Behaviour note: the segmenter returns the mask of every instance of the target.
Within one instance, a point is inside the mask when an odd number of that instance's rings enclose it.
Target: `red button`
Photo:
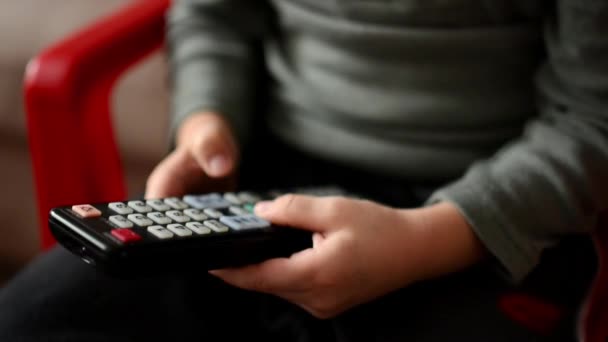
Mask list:
[[[125,243],[129,243],[138,241],[142,239],[141,236],[129,229],[115,229],[111,231],[111,234],[122,242]]]

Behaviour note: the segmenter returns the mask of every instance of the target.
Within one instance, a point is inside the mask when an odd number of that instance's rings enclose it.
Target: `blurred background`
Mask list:
[[[0,186],[2,195],[0,201],[0,285],[12,276],[40,251],[38,236],[38,218],[36,214],[34,189],[27,142],[26,119],[23,106],[22,87],[24,71],[28,61],[45,48],[100,17],[128,4],[129,0],[0,0]],[[113,98],[114,121],[125,168],[130,195],[142,194],[147,176],[166,151],[168,119],[164,58],[159,52],[120,80]]]

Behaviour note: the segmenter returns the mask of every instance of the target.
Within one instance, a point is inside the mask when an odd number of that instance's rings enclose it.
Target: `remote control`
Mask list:
[[[337,195],[354,197],[343,189],[333,186],[320,186],[277,190],[195,194],[157,199],[134,199],[117,202],[67,205],[51,209],[49,216],[50,229],[57,242],[87,263],[112,276],[129,277],[192,269],[203,270],[242,266],[277,257],[287,257],[296,252],[312,246],[311,233],[297,228],[277,226],[253,214],[254,205],[259,201],[273,199],[285,193],[298,193],[318,196]]]

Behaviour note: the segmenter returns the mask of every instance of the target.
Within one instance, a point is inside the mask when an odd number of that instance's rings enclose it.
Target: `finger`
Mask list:
[[[255,208],[255,213],[261,217],[279,225],[283,225],[305,229],[317,232],[324,232],[335,228],[343,222],[345,217],[349,215],[349,207],[344,203],[345,199],[337,197],[318,197],[295,194],[286,194],[272,201],[259,202]]]
[[[233,137],[230,131],[226,125],[220,121],[210,121],[200,129],[196,131],[196,135],[189,146],[190,152],[199,165],[205,173],[212,177],[222,177],[226,176],[233,171],[236,165],[237,155],[237,148]]]
[[[158,198],[181,195],[202,181],[201,179],[204,175],[194,160],[189,156],[189,152],[184,149],[177,149],[171,153],[154,168],[147,181],[145,198]]]
[[[318,269],[317,261],[318,257],[313,249],[306,249],[295,254],[289,258],[280,258],[270,259],[261,263],[237,268],[231,268],[215,270],[210,271],[210,273],[220,278],[226,282],[237,287],[250,290],[275,294],[296,291],[310,283],[307,279],[311,279],[314,270]]]

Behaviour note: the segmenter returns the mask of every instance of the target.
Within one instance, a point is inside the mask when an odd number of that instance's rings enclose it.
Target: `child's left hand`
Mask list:
[[[478,244],[465,221],[450,204],[441,204],[427,208],[404,210],[395,209],[369,201],[349,199],[341,197],[315,197],[300,195],[285,195],[271,202],[264,202],[256,206],[256,214],[274,223],[313,231],[313,247],[297,253],[288,258],[278,258],[241,268],[213,270],[212,274],[237,287],[273,294],[300,306],[318,318],[330,318],[356,305],[368,301],[421,279],[467,265],[477,260],[474,248]],[[431,225],[439,222],[459,223],[462,227],[443,227],[452,230],[465,228],[463,239],[451,236],[447,239],[435,235],[437,229]],[[464,244],[441,251],[442,244],[459,241]],[[462,252],[464,258],[456,259],[455,252]],[[438,258],[435,253],[450,259]],[[457,215],[456,222],[450,215]],[[434,211],[437,217],[429,216]]]

